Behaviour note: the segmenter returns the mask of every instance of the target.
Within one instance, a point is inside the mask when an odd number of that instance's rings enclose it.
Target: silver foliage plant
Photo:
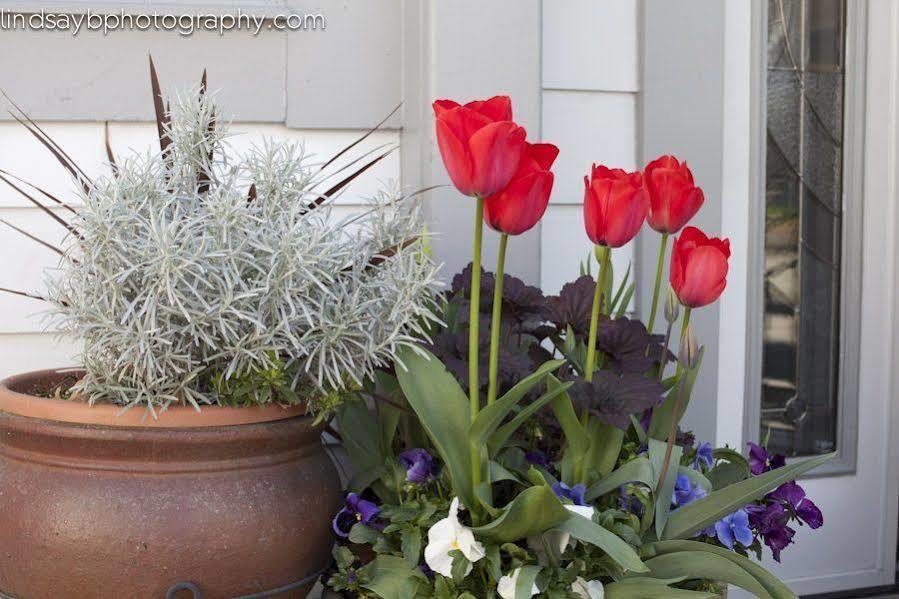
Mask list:
[[[62,332],[83,340],[83,363],[87,374],[74,389],[87,399],[158,410],[176,402],[200,405],[222,403],[213,381],[238,381],[254,373],[275,370],[289,375],[286,385],[301,399],[323,398],[359,385],[378,367],[390,364],[399,349],[426,337],[434,315],[435,267],[424,250],[417,204],[394,191],[372,199],[360,215],[339,219],[320,190],[326,171],[312,162],[301,144],[268,142],[235,156],[225,125],[217,121],[218,109],[208,93],[173,96],[164,127],[163,152],[130,156],[116,165],[116,175],[92,182],[71,224],[78,234],[69,236],[61,268],[48,277],[48,298],[54,305],[55,320]],[[254,403],[273,401],[253,390]]]

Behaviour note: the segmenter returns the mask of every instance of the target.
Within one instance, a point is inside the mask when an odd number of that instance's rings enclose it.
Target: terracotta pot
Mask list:
[[[26,392],[64,377],[62,371],[41,371],[13,377],[0,383],[0,592],[21,599],[64,598],[163,598],[181,582],[204,599],[253,595],[293,585],[328,565],[332,540],[329,522],[341,499],[337,471],[321,447],[319,432],[311,418],[278,408],[208,409],[177,408],[141,422],[141,409],[122,420],[108,420],[119,408],[28,396]],[[282,593],[264,596],[305,597],[313,585],[314,580]],[[189,590],[171,596],[192,597]]]

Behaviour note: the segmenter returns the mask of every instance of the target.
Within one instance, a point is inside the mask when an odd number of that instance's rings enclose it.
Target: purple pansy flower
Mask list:
[[[707,493],[699,484],[693,485],[689,477],[685,475],[678,475],[676,480],[671,502],[676,507],[686,505],[698,499],[705,497]]]
[[[701,470],[700,466],[704,466],[707,468],[712,468],[714,464],[713,448],[710,442],[704,442],[699,445],[696,451],[696,455],[694,461],[694,469]]]
[[[419,448],[408,449],[399,454],[400,461],[407,470],[406,481],[416,484],[422,484],[434,479],[439,472],[439,468],[435,463],[433,458],[426,450]]]
[[[801,521],[809,525],[810,528],[815,529],[820,528],[823,524],[823,515],[819,508],[809,499],[806,496],[804,489],[794,481],[791,481],[783,484],[772,492],[768,494],[767,499],[772,500],[783,501],[789,504],[793,509]]]
[[[777,454],[770,457],[765,448],[749,441],[749,460],[751,473],[754,475],[759,475],[764,473],[785,466],[785,456]]]
[[[761,536],[766,545],[771,549],[774,559],[779,562],[781,551],[791,543],[795,532],[792,528],[788,526],[790,515],[781,503],[771,503],[764,506],[752,505],[746,507],[749,514],[750,524]]]
[[[370,501],[363,499],[355,493],[347,494],[345,506],[337,513],[332,522],[332,528],[337,535],[343,538],[349,537],[350,531],[357,522],[361,522],[363,524],[370,525],[380,512],[380,510],[377,505]]]
[[[525,452],[524,456],[527,463],[533,466],[547,468],[548,466],[548,459],[545,453],[539,449],[533,449]]]
[[[558,498],[570,500],[574,505],[584,506],[586,504],[584,496],[586,491],[586,486],[582,482],[571,487],[562,482],[558,482],[552,485],[552,489]]]
[[[753,533],[749,526],[749,516],[746,510],[740,509],[718,521],[714,526],[714,532],[720,542],[729,549],[733,550],[735,540],[745,547],[747,547],[753,543]]]

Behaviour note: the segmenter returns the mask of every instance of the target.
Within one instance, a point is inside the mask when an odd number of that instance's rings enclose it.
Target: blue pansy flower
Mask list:
[[[750,546],[753,541],[753,533],[749,526],[749,517],[746,509],[740,509],[718,521],[714,526],[714,534],[723,545],[733,551],[735,541],[746,547]]]
[[[693,485],[689,477],[685,475],[678,475],[676,481],[671,501],[674,506],[679,507],[690,503],[707,495],[706,491],[699,484]]]
[[[552,485],[552,489],[558,498],[570,500],[574,505],[582,506],[586,506],[585,498],[586,486],[581,483],[570,487],[562,482],[558,482]]]
[[[714,464],[713,449],[710,442],[704,442],[698,446],[693,466],[697,470],[701,470],[701,466],[705,466],[705,468],[711,468]]]

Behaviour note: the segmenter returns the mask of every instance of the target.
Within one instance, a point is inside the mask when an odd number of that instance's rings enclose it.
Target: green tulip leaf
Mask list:
[[[343,443],[356,472],[346,487],[351,491],[358,492],[369,486],[384,473],[386,454],[382,445],[382,435],[378,421],[362,400],[352,399],[340,404],[335,411],[338,426],[343,434]]]
[[[472,529],[477,537],[495,543],[514,542],[556,527],[567,519],[570,513],[560,502],[552,490],[545,485],[531,487],[524,490],[503,508],[499,517],[487,524]]]
[[[516,583],[515,590],[515,599],[531,599],[532,595],[532,590],[538,575],[541,569],[540,566],[532,565],[521,566]]]
[[[654,577],[663,578],[679,576],[686,576],[690,579],[711,580],[718,582],[733,584],[752,593],[762,599],[771,599],[771,595],[756,578],[735,562],[710,552],[701,553],[692,551],[682,551],[669,553],[655,557],[645,562],[650,569]]]
[[[635,572],[648,572],[648,568],[643,564],[635,550],[617,535],[591,520],[576,513],[568,512],[569,516],[562,524],[556,526],[554,530],[568,533],[573,537],[581,541],[595,546],[601,549],[614,561],[626,571]]]
[[[494,433],[508,414],[530,390],[543,381],[547,374],[557,369],[563,364],[565,360],[551,360],[543,364],[533,373],[523,379],[492,404],[485,407],[480,411],[471,426],[470,431],[470,441],[473,445],[478,446],[485,444],[490,436]]]
[[[567,382],[548,391],[521,410],[518,414],[507,423],[496,430],[490,437],[487,443],[490,455],[494,455],[500,451],[509,439],[532,415],[559,395],[566,392],[573,382]]]
[[[406,347],[400,350],[396,371],[399,383],[408,402],[428,434],[450,474],[455,493],[460,497],[465,505],[475,506],[470,452],[468,443],[469,413],[468,399],[456,380],[446,369],[439,359],[423,349]]]
[[[693,591],[674,588],[668,586],[680,580],[662,580],[640,577],[634,577],[611,583],[604,586],[604,599],[715,599],[716,595],[702,591]]]
[[[672,428],[672,420],[674,427],[678,424],[685,413],[689,404],[693,387],[702,363],[705,348],[701,347],[698,353],[696,366],[683,371],[680,378],[667,395],[662,404],[654,408],[647,436],[662,440],[666,440]],[[679,409],[677,414],[673,413],[679,393],[681,397]]]
[[[669,516],[671,504],[677,477],[679,463],[684,449],[676,444],[672,446],[668,469],[664,481],[658,480],[661,476],[668,444],[650,437],[649,442],[649,458],[654,468],[654,476],[657,480],[653,489],[657,490],[655,497],[655,529],[657,537],[661,537]]]
[[[764,568],[748,558],[721,547],[697,541],[685,540],[668,540],[653,543],[643,547],[643,556],[650,561],[658,556],[676,553],[690,552],[695,555],[704,554],[713,554],[732,562],[754,578],[769,596],[775,599],[796,599],[795,594],[779,579]]]
[[[590,502],[611,491],[617,491],[620,486],[629,483],[642,483],[651,488],[655,483],[654,470],[650,461],[646,458],[639,457],[624,464],[608,476],[591,485],[585,493],[585,499]]]
[[[753,501],[757,500],[784,483],[792,480],[832,459],[837,454],[834,452],[799,461],[714,491],[706,496],[678,509],[668,520],[660,539],[685,539],[713,524],[725,516]]]

